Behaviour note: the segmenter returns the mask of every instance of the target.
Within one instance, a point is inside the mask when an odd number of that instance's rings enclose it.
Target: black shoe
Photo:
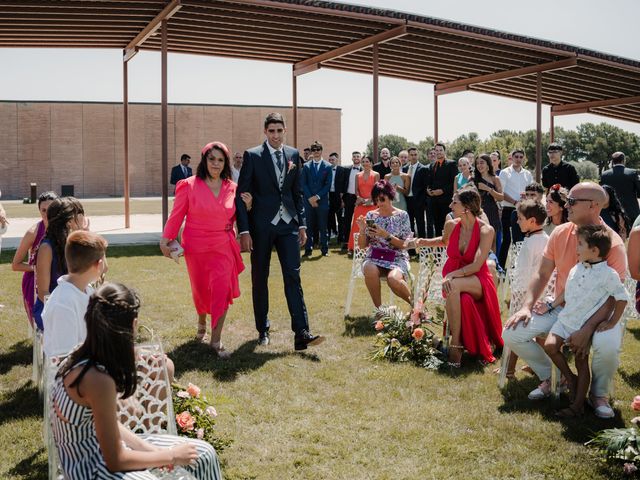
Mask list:
[[[308,330],[303,330],[303,331],[295,335],[294,343],[294,347],[296,351],[305,350],[309,346],[313,346],[321,344],[325,339],[325,337],[318,335],[312,335]]]
[[[310,257],[312,252],[313,251],[308,250],[304,252],[303,257]]]
[[[329,252],[323,252],[322,255],[324,257],[329,257]]]
[[[269,345],[270,341],[269,333],[267,332],[262,332],[259,334],[258,345],[261,346],[265,346]]]

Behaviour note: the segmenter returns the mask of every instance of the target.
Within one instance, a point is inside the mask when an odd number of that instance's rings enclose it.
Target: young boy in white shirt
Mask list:
[[[563,418],[580,417],[584,412],[584,404],[590,380],[588,356],[574,358],[578,375],[573,374],[561,349],[566,338],[581,328],[588,319],[612,296],[616,300],[614,312],[610,319],[600,324],[598,331],[608,330],[617,324],[624,312],[628,299],[627,294],[617,272],[610,267],[604,260],[611,248],[611,238],[605,226],[601,225],[586,225],[578,228],[577,232],[578,240],[577,248],[578,262],[569,273],[564,292],[553,301],[538,307],[536,313],[543,314],[556,309],[561,310],[545,341],[545,351],[569,383],[574,399],[570,406],[557,412],[556,415]]]
[[[88,284],[99,279],[106,269],[106,257],[107,241],[99,235],[88,231],[80,230],[72,233],[68,236],[65,248],[65,256],[69,273],[58,279],[58,287],[54,290],[45,304],[42,315],[44,326],[44,347],[45,355],[49,357],[68,354],[77,345],[85,341],[86,335],[86,324],[84,319],[90,296],[95,290]]]
[[[517,311],[524,300],[530,280],[537,271],[549,237],[542,229],[547,216],[545,208],[539,200],[526,199],[519,202],[516,208],[518,226],[525,237],[515,262],[514,273],[511,284],[511,311]],[[514,378],[516,364],[519,357],[511,351],[506,374],[507,378]]]

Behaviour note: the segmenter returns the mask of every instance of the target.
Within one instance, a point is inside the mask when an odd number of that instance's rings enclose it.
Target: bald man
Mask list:
[[[391,158],[391,154],[389,149],[385,147],[380,152],[380,162],[373,166],[373,170],[379,173],[382,180],[385,176],[391,172],[390,162]]]
[[[567,196],[568,222],[555,228],[550,237],[537,273],[531,280],[523,307],[506,322],[503,334],[505,345],[526,361],[542,382],[529,396],[531,400],[543,399],[551,394],[551,378],[552,362],[539,344],[534,341],[535,337],[547,334],[557,319],[562,306],[543,315],[531,314],[534,306],[541,296],[552,274],[556,269],[555,297],[559,296],[564,290],[569,272],[577,262],[577,240],[576,231],[579,226],[598,224],[605,225],[599,214],[606,199],[605,191],[596,183],[584,182],[573,187]],[[613,299],[611,299],[592,315],[582,328],[567,338],[566,342],[576,355],[585,355],[589,353],[589,341],[592,340],[592,381],[589,399],[598,417],[610,418],[615,415],[608,402],[609,386],[618,366],[622,335],[622,326],[619,322],[613,325],[607,322],[613,311]],[[623,281],[627,268],[626,255],[623,241],[614,231],[607,227],[612,239],[612,247],[606,258],[607,264],[615,270]]]

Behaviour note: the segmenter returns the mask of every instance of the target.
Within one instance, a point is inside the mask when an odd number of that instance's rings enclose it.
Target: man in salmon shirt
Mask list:
[[[563,292],[568,275],[577,262],[577,228],[584,225],[597,224],[605,225],[599,215],[607,196],[601,186],[591,182],[584,182],[573,187],[567,198],[568,222],[555,228],[549,239],[537,274],[532,278],[523,307],[510,318],[505,325],[503,335],[504,343],[530,366],[543,383],[529,394],[529,399],[536,400],[549,396],[551,392],[551,375],[552,363],[542,347],[534,341],[535,337],[547,334],[558,317],[559,309],[554,309],[542,315],[532,314],[532,309],[541,296],[554,270],[556,274],[555,293],[556,297]],[[623,331],[621,323],[612,324],[608,321],[613,311],[612,297],[592,315],[582,328],[567,338],[566,342],[576,355],[589,354],[589,347],[593,349],[591,390],[589,400],[595,411],[596,416],[603,418],[612,418],[614,413],[608,402],[609,386],[617,369]],[[627,268],[625,246],[619,235],[607,227],[612,239],[612,247],[606,259],[608,265],[615,270],[623,281]]]

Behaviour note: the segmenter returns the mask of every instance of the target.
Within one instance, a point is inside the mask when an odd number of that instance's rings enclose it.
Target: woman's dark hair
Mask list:
[[[65,256],[65,247],[67,238],[70,232],[68,223],[72,220],[77,220],[78,215],[84,215],[84,210],[82,205],[75,197],[64,197],[53,200],[47,209],[47,214],[48,224],[45,237],[51,244],[52,249],[57,259],[58,264],[58,268],[63,274],[67,274],[67,268]]]
[[[609,205],[607,209],[614,221],[615,225],[614,231],[618,232],[621,219],[628,233],[630,230],[631,222],[624,209],[614,188],[609,185],[601,185],[606,192],[609,198]]]
[[[219,143],[215,142],[210,148],[203,150],[201,156],[201,160],[197,166],[196,175],[199,179],[205,180],[212,178],[209,173],[207,166],[207,157],[212,150],[216,150],[222,154],[224,159],[224,166],[220,175],[221,180],[226,180],[231,178],[230,155]]]
[[[127,398],[135,392],[137,385],[136,365],[134,350],[134,322],[137,317],[140,306],[140,300],[135,292],[122,284],[114,283],[106,283],[95,292],[90,298],[85,317],[87,336],[83,344],[72,353],[59,374],[63,376],[81,360],[88,360],[87,364],[83,367],[80,373],[68,387],[72,388],[78,386],[87,370],[93,366],[99,365],[105,368],[107,373],[112,377],[122,398]]]
[[[551,186],[547,194],[547,198],[552,200],[556,203],[562,208],[562,212],[561,223],[566,223],[568,220],[568,212],[566,208],[566,201],[568,194],[567,189],[563,187],[559,184],[555,184]],[[549,226],[552,222],[551,217],[548,217],[546,223]]]
[[[490,176],[494,176],[494,172],[492,162],[490,155],[484,153],[476,157],[476,165],[474,171],[474,182],[476,186],[480,183],[485,183],[483,179],[482,180],[482,175],[479,171],[477,167],[477,163],[478,159],[484,160],[488,167],[488,173]]]
[[[466,188],[463,188],[456,193],[453,197],[457,196],[460,203],[469,211],[476,217],[478,217],[482,214],[481,203],[481,198],[479,193],[476,188],[465,185]]]
[[[59,198],[57,194],[55,192],[51,191],[46,191],[41,194],[38,198],[38,207],[40,207],[41,203],[47,201],[51,201],[55,200]]]
[[[385,180],[380,180],[374,184],[371,193],[371,197],[375,205],[377,205],[377,201],[380,196],[385,196],[391,201],[395,199],[396,194],[396,190],[393,184]]]

